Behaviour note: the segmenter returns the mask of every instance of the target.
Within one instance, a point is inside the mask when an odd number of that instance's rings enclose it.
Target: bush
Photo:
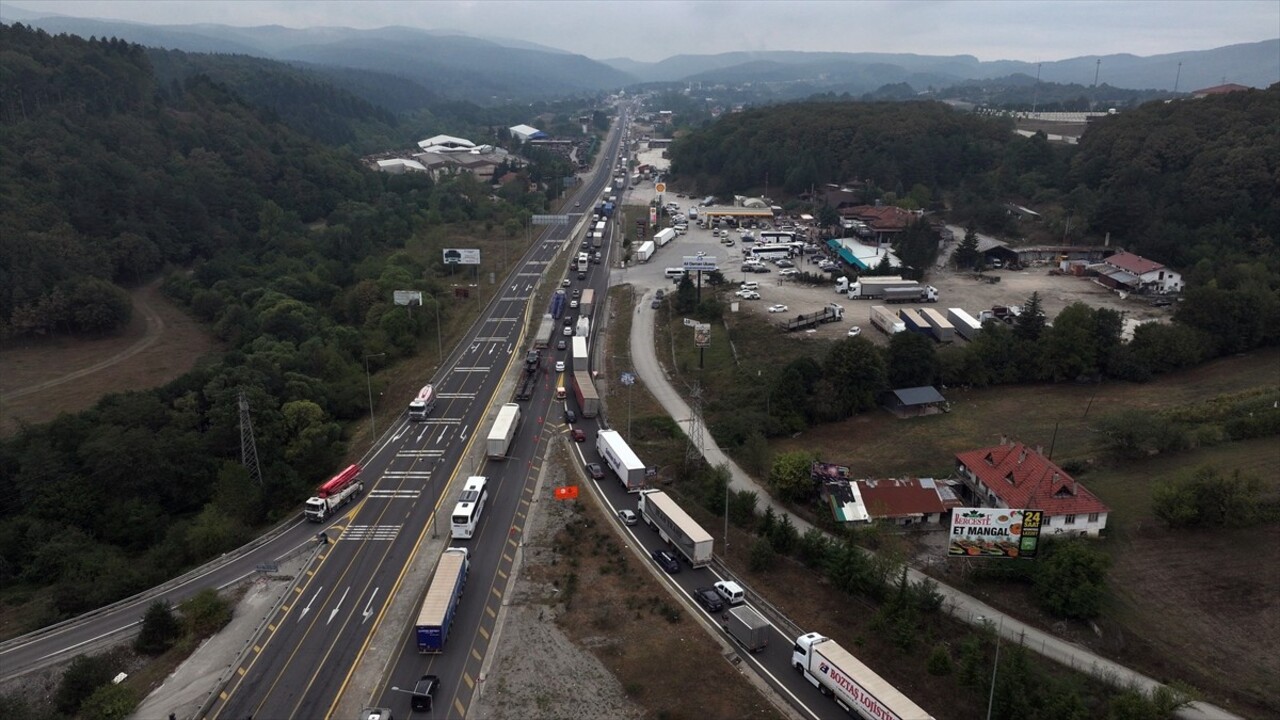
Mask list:
[[[933,649],[927,661],[927,671],[930,675],[937,676],[944,676],[949,675],[953,672],[954,668],[948,647],[942,643],[938,643]]]
[[[55,695],[55,703],[58,710],[65,714],[73,715],[78,713],[82,704],[100,687],[109,683],[113,675],[105,658],[101,656],[92,656],[82,655],[73,659],[64,673]]]
[[[769,534],[770,543],[776,552],[785,555],[790,555],[798,543],[798,533],[789,515],[783,514],[780,520],[773,525]]]
[[[141,654],[157,655],[167,650],[180,637],[182,629],[180,623],[171,610],[167,602],[158,599],[149,606],[144,616],[141,630],[134,642],[134,649]]]
[[[1260,516],[1259,507],[1260,483],[1256,477],[1241,474],[1238,470],[1228,477],[1211,468],[1203,467],[1194,472],[1191,478],[1155,485],[1152,491],[1153,513],[1171,528],[1211,526],[1218,527],[1243,527],[1257,522]]]
[[[811,528],[799,539],[797,551],[799,559],[809,568],[822,568],[827,561],[832,544],[825,534],[817,528]]]
[[[131,714],[139,702],[139,698],[137,692],[127,686],[108,683],[97,688],[83,703],[81,707],[80,716],[86,720],[123,720]]]
[[[1067,541],[1049,542],[1044,545],[1044,557],[1040,560],[1033,579],[1034,594],[1041,607],[1056,616],[1077,619],[1091,619],[1099,615],[1106,590],[1106,576],[1111,560],[1088,539],[1076,539]]]
[[[750,557],[750,566],[753,572],[765,572],[772,569],[776,561],[777,555],[772,545],[767,537],[759,537],[752,546]]]
[[[181,612],[187,632],[195,638],[205,638],[213,635],[230,622],[233,610],[232,605],[219,596],[215,589],[204,589],[181,604]]]

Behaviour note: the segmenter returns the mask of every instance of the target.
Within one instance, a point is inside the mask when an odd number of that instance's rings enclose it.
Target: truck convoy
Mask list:
[[[541,353],[537,350],[531,350],[526,356],[515,396],[515,400],[522,401],[532,399],[537,381],[537,375],[541,365]]]
[[[663,247],[677,237],[677,232],[672,228],[665,228],[653,236],[653,241],[659,248]]]
[[[650,240],[642,243],[635,251],[635,257],[637,262],[647,262],[651,259],[656,248],[654,241]]]
[[[409,419],[412,421],[421,421],[426,420],[430,412],[434,409],[435,401],[435,395],[433,386],[429,384],[422,387],[416,397],[409,403],[408,410]]]
[[[793,645],[792,665],[812,684],[848,712],[869,720],[934,720],[930,715],[832,640],[814,632],[799,636]]]
[[[641,490],[638,501],[638,511],[642,519],[659,533],[663,540],[674,547],[686,560],[691,567],[698,568],[710,564],[713,552],[713,538],[684,511],[662,490]]]
[[[904,324],[893,311],[882,305],[871,306],[870,313],[870,320],[873,325],[889,335],[904,331],[906,329]]]
[[[584,369],[575,369],[571,376],[575,398],[578,404],[579,411],[584,418],[594,418],[599,414],[600,400],[596,389],[588,371]]]
[[[769,635],[771,629],[768,623],[752,609],[744,605],[740,605],[729,610],[726,621],[726,628],[731,636],[744,646],[748,652],[758,652],[767,647]]]
[[[415,633],[419,654],[437,654],[442,652],[469,573],[469,551],[465,548],[451,547],[445,550],[437,564],[435,573],[428,589],[415,626]]]
[[[955,327],[939,312],[931,308],[927,308],[920,311],[931,327],[933,336],[938,342],[949,343],[954,341],[955,337]]]
[[[782,325],[788,332],[813,327],[819,324],[839,321],[843,316],[843,308],[840,304],[830,303],[821,310],[816,312],[799,315],[795,318],[787,321]]]
[[[552,314],[548,313],[543,315],[533,342],[534,349],[546,349],[550,346],[550,341],[555,329],[555,319]]]
[[[519,405],[509,402],[501,407],[487,437],[486,446],[486,454],[491,459],[505,459],[519,423],[521,413]]]
[[[597,434],[597,450],[607,466],[618,476],[627,492],[638,492],[645,484],[646,467],[617,431],[611,430],[600,430]]]
[[[954,327],[956,331],[960,336],[969,341],[974,341],[982,328],[983,325],[961,308],[949,308],[947,312],[948,319]]]
[[[317,495],[307,500],[304,506],[304,515],[308,521],[321,522],[363,492],[363,484],[359,476],[361,466],[353,464],[317,488]]]

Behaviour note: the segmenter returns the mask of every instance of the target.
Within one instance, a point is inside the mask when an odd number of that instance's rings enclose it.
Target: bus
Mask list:
[[[794,252],[791,244],[769,243],[757,243],[749,250],[750,255],[760,259],[768,259],[768,260],[793,257]],[[744,254],[749,251],[744,251]]]
[[[483,476],[472,476],[467,479],[458,501],[451,516],[451,538],[456,539],[470,539],[475,533],[487,500],[487,478]]]
[[[796,240],[795,233],[789,231],[767,230],[759,232],[759,242],[763,244],[790,244]]]

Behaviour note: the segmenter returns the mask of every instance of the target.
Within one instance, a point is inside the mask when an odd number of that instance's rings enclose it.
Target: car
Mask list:
[[[559,339],[556,346],[558,350],[562,351],[566,349],[568,343],[563,339]]]
[[[584,239],[581,243],[580,248],[582,249],[586,249],[590,246],[588,240]]]
[[[1150,302],[1152,307],[1167,307],[1172,305],[1173,301],[1168,298],[1156,298]]]
[[[662,288],[655,291],[655,299],[661,300],[664,298],[665,292]]]
[[[577,309],[579,306],[579,300],[575,299],[574,299],[570,301],[570,306],[569,304],[570,309]]]
[[[563,335],[567,337],[573,335],[573,328],[570,324],[566,324],[563,329]]]
[[[858,326],[853,326],[848,330],[847,335],[849,337],[857,337],[861,332],[861,328]]]
[[[434,675],[422,675],[415,685],[411,694],[411,707],[414,712],[431,712],[433,704],[434,694],[439,683],[438,677]]]
[[[598,264],[602,259],[602,254],[599,250],[594,253],[594,259]]]
[[[576,442],[586,442],[586,435],[585,431],[579,428],[574,428],[571,433],[572,439]]]
[[[724,603],[717,591],[709,587],[697,588],[694,592],[694,599],[709,612],[716,613],[722,611],[724,607]]]
[[[624,525],[633,526],[637,524],[638,520],[637,514],[633,511],[628,509],[623,509],[618,511],[617,515]]]
[[[579,271],[577,276],[578,280],[585,280],[586,278],[586,274],[587,273]]]
[[[670,551],[660,549],[651,551],[651,556],[658,565],[669,574],[674,574],[680,572],[680,564],[674,555]]]
[[[563,325],[567,327],[573,325],[573,318],[569,315],[565,315],[563,319]]]
[[[581,207],[581,203],[579,200],[577,203],[576,201],[574,206],[575,208],[579,208]]]
[[[576,299],[580,298],[581,294],[581,290],[576,288],[571,291],[571,298]]]
[[[768,310],[769,313],[783,313],[788,311],[788,306],[781,304],[774,304],[769,307]]]
[[[762,265],[758,265],[754,267],[754,272],[761,273],[769,273],[772,271],[766,266]]]
[[[789,268],[785,268],[780,271],[780,276],[788,276],[786,277],[794,276],[799,274],[799,270],[793,267]]]
[[[562,360],[557,360],[554,365],[556,373],[564,372],[565,368],[565,362]]]
[[[795,266],[793,262],[789,260],[784,258],[779,259],[775,260],[774,265],[780,268],[794,268]]]
[[[660,308],[662,304],[661,300],[655,297],[655,298],[651,300],[650,305],[651,309],[656,309]]]
[[[742,604],[745,600],[745,592],[739,584],[733,581],[717,581],[713,586],[715,590],[725,602],[731,605]]]
[[[562,287],[569,287],[572,281],[568,278],[566,278],[562,280]]]
[[[696,252],[696,257],[704,257],[706,256],[706,252],[701,250],[700,250]]]
[[[604,478],[604,474],[602,466],[598,463],[586,463],[585,468],[589,476],[594,480],[600,480]]]
[[[570,424],[575,423],[577,419],[575,410],[570,409],[564,409],[564,418],[565,422]]]
[[[742,299],[747,300],[757,300],[762,299],[758,292],[752,291],[740,291],[739,295]]]

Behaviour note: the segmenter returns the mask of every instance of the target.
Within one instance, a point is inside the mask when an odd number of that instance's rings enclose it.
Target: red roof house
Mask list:
[[[860,479],[856,481],[862,503],[873,520],[889,520],[901,525],[908,525],[916,523],[938,524],[951,508],[962,504],[949,487],[940,487],[933,478],[890,478],[886,479]]]
[[[1115,283],[1108,283],[1117,286],[1123,285],[1129,289],[1144,292],[1153,292],[1161,294],[1181,292],[1183,285],[1180,273],[1169,269],[1163,264],[1129,252],[1120,252],[1106,258],[1099,266],[1101,274],[1115,279]],[[1119,271],[1118,273],[1112,272],[1107,268]]]
[[[1109,508],[1075,479],[1045,457],[1040,451],[1019,443],[1010,443],[956,454],[958,473],[980,506],[1019,509],[1041,509],[1045,513],[1044,535],[1075,534],[1097,536],[1106,525]]]

